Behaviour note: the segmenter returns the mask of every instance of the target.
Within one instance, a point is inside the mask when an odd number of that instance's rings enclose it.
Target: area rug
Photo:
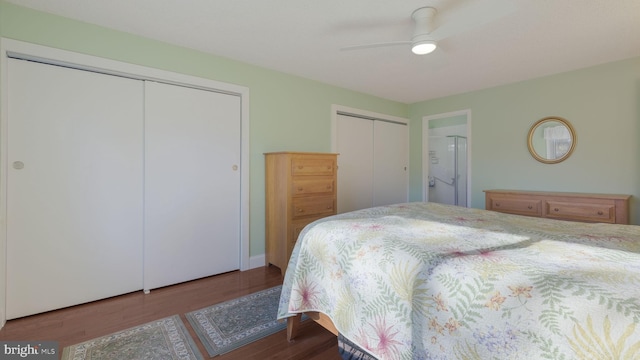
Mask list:
[[[158,359],[173,360],[203,360],[202,356],[179,316],[176,315],[151,322],[98,338],[64,348],[62,354],[61,360],[120,360],[124,359],[131,360],[154,360]]]
[[[286,322],[276,321],[278,305],[281,291],[281,285],[271,288],[185,314],[188,320],[211,357],[229,352],[247,344],[268,336],[286,328]]]

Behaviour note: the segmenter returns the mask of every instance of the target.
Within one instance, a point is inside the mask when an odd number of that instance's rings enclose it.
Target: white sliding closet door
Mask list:
[[[145,216],[144,289],[147,290],[238,269],[240,258],[240,146],[240,97],[232,95],[173,85],[150,82],[145,82]]]
[[[406,202],[408,198],[408,132],[407,125],[386,121],[339,114],[336,123],[336,141],[338,157],[338,212],[341,213],[376,206]]]
[[[373,141],[375,145],[373,149],[374,168],[373,175],[373,206],[378,206],[406,202],[408,198],[408,174],[407,170],[408,164],[408,133],[406,125],[382,121],[374,121]]]
[[[7,287],[6,310],[8,319],[15,318],[134,291],[142,288],[142,258],[143,132],[143,84],[139,81],[22,60],[8,59],[7,230]]]
[[[371,207],[372,203],[373,184],[372,180],[373,168],[373,158],[372,154],[373,144],[373,121],[350,116],[339,115],[337,123],[337,150],[339,154],[337,158],[338,164],[338,193],[337,200],[338,212],[341,213]]]

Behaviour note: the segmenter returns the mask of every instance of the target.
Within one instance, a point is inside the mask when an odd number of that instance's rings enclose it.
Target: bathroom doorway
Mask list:
[[[466,110],[423,117],[423,200],[427,201],[466,207],[470,207],[470,120],[470,110]]]

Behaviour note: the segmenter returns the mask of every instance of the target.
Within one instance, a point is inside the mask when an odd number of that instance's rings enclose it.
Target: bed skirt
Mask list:
[[[339,333],[338,337],[338,341],[339,353],[343,360],[378,360],[366,352],[350,341]]]

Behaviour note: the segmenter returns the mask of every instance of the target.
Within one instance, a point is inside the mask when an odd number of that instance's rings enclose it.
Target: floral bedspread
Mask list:
[[[289,263],[280,300],[278,318],[282,319],[304,311],[320,311],[330,317],[342,335],[380,359],[640,359],[640,226],[579,223],[526,217],[432,203],[407,203],[346,213],[319,220],[305,228],[299,238]]]

